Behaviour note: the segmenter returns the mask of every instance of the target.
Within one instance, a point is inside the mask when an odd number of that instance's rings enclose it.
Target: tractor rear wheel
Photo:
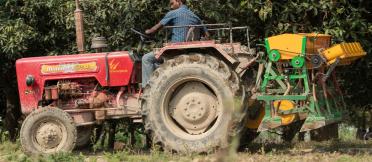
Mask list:
[[[217,148],[226,147],[232,134],[236,129],[241,117],[239,113],[241,105],[241,99],[239,95],[240,86],[239,79],[236,73],[232,71],[228,65],[222,61],[214,57],[208,55],[194,54],[188,55],[181,55],[175,58],[168,60],[157,69],[153,74],[149,84],[144,91],[143,112],[146,130],[151,134],[154,144],[160,144],[165,150],[174,151],[181,153],[195,153],[210,152]]]
[[[51,154],[59,152],[68,152],[72,151],[75,145],[77,134],[76,128],[74,122],[72,118],[69,114],[62,110],[57,108],[51,108],[41,108],[36,110],[29,114],[23,122],[20,132],[20,141],[23,149],[26,154]]]

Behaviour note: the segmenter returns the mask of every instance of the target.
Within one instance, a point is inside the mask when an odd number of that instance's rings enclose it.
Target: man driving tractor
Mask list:
[[[145,31],[146,34],[152,34],[156,32],[161,28],[166,25],[181,26],[194,25],[198,25],[202,24],[201,19],[190,10],[186,5],[186,0],[170,0],[170,4],[172,11],[169,11],[161,21],[157,24],[151,28]],[[155,68],[155,65],[157,61],[153,52],[151,52],[144,55],[142,59],[142,87],[144,88],[148,83],[150,77]],[[173,43],[178,42],[182,42],[186,41],[189,29],[189,27],[183,27],[179,28],[173,28],[172,31],[171,42]],[[203,31],[206,36],[208,35],[206,28],[204,26]],[[200,37],[199,35],[193,37]]]

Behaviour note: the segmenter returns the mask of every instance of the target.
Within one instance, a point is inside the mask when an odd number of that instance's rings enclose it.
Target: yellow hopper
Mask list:
[[[272,60],[273,61],[286,60],[290,60],[300,55],[304,56],[307,54],[317,54],[318,52],[317,50],[321,48],[329,48],[331,36],[325,34],[309,33],[300,33],[298,34],[283,34],[270,37],[265,40],[266,48],[270,58],[272,53],[277,53]]]
[[[329,65],[335,62],[338,57],[340,60],[339,64],[337,65],[347,65],[356,60],[366,55],[366,53],[358,42],[354,42],[352,43],[343,43],[335,45],[330,48],[323,51],[322,54],[327,61],[328,66]]]

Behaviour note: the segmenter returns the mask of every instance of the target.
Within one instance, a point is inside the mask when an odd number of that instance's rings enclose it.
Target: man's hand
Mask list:
[[[210,35],[208,31],[206,31],[205,34],[205,38],[208,39],[209,39]]]
[[[145,34],[149,34],[147,35],[151,34],[152,34],[152,33],[151,29],[147,29],[145,32]]]
[[[159,30],[162,26],[159,22],[158,24],[157,24],[150,29],[147,29],[145,32],[145,34],[149,34],[147,35],[152,34]]]

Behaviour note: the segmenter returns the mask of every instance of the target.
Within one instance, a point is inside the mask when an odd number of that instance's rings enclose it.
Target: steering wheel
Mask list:
[[[137,30],[133,28],[131,28],[131,31],[139,35],[141,39],[141,41],[145,42],[147,40],[154,40],[154,38],[141,32],[140,32]]]

